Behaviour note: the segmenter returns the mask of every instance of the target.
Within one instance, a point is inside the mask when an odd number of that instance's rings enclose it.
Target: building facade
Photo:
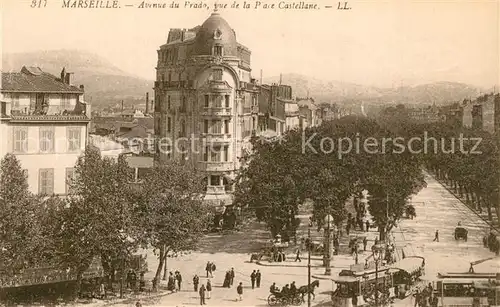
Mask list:
[[[239,158],[243,155],[245,149],[249,147],[249,140],[257,131],[259,117],[258,110],[259,86],[251,77],[250,59],[251,53],[248,48],[237,42],[235,30],[215,11],[202,25],[191,29],[170,29],[166,45],[162,45],[158,51],[158,60],[156,70],[154,117],[155,115],[155,134],[158,138],[157,153],[157,160],[178,159],[184,163],[190,163],[206,174],[206,200],[221,204],[228,204],[232,202],[233,181],[240,166]]]
[[[84,88],[71,85],[70,80],[70,74],[63,69],[60,78],[45,72],[37,67],[23,67],[20,72],[2,73],[2,81],[0,93],[1,110],[0,125],[1,140],[0,147],[0,153],[2,157],[9,152],[16,155],[20,161],[22,168],[27,171],[29,185],[32,192],[47,195],[63,195],[68,193],[67,178],[74,177],[74,167],[78,158],[83,152],[87,143],[88,127],[90,120],[90,107],[83,100]]]

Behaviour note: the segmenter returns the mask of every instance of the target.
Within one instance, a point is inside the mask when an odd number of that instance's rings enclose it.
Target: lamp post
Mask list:
[[[310,227],[311,229],[311,224],[309,224],[308,231],[308,242],[307,246],[308,252],[308,266],[307,264],[308,270],[308,288],[311,283],[311,232]],[[308,307],[311,307],[311,294],[309,290],[308,293]]]
[[[382,254],[383,248],[383,246],[379,245],[374,245],[373,248],[373,257],[375,264],[375,292],[374,294],[375,306],[378,307],[379,298],[378,295],[378,264],[379,262],[382,258],[383,252]]]
[[[331,231],[333,230],[331,226],[332,220],[333,222],[333,218],[329,213],[325,218],[326,227],[325,228],[325,252],[324,256],[325,268],[325,275],[331,275],[331,253],[332,255],[331,246],[331,240],[332,242],[331,235]]]

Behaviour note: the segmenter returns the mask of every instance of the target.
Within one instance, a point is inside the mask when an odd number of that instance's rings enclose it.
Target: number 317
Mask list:
[[[37,8],[46,7],[47,3],[47,0],[32,0],[31,4],[31,8]]]

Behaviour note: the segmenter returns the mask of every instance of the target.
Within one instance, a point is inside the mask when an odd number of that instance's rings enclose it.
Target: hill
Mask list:
[[[52,51],[45,51],[25,53],[4,54],[2,61],[2,71],[19,71],[22,66],[38,66],[44,71],[59,76],[61,70],[64,66],[67,72],[73,73],[71,82],[76,85],[83,84],[85,87],[85,99],[91,103],[94,110],[101,110],[105,108],[121,104],[121,100],[124,100],[124,106],[128,108],[144,108],[145,100],[145,93],[149,92],[152,98],[152,93],[153,81],[137,77],[125,72],[101,57],[89,52],[76,50],[54,50]]]
[[[326,81],[298,74],[284,74],[282,77],[282,84],[292,85],[294,95],[304,97],[308,94],[318,100],[333,103],[345,102],[349,103],[382,104],[390,103],[419,104],[430,104],[435,103],[439,105],[462,100],[466,98],[473,98],[479,95],[479,89],[466,84],[453,82],[438,82],[427,84],[413,86],[401,87],[393,89],[365,86],[352,83],[333,81]],[[264,80],[265,83],[278,83],[281,77],[271,77]]]

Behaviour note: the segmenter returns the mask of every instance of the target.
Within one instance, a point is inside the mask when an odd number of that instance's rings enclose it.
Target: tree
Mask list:
[[[171,253],[177,253],[194,249],[206,228],[212,220],[210,207],[203,203],[204,185],[203,175],[191,167],[183,165],[176,161],[156,165],[146,176],[143,184],[138,190],[137,201],[134,208],[134,216],[140,226],[142,233],[140,238],[143,245],[153,247],[158,254],[159,262],[156,272],[154,288],[161,277],[162,268],[166,263],[167,256]]]
[[[73,192],[66,201],[65,209],[61,211],[56,239],[58,246],[58,252],[64,266],[71,269],[77,275],[77,282],[76,293],[80,288],[82,275],[96,257],[100,257],[104,267],[113,259],[126,257],[136,246],[136,241],[131,239],[132,232],[131,205],[128,199],[128,178],[130,178],[129,169],[123,157],[119,158],[117,162],[109,158],[102,158],[98,149],[88,146],[82,156],[78,159],[75,169],[76,176],[69,184]]]
[[[40,217],[44,212],[40,205],[42,201],[28,190],[27,175],[21,168],[19,160],[12,154],[8,154],[1,160],[0,171],[0,221],[0,259],[1,267],[10,275],[16,274],[26,268],[33,268],[53,257],[48,251],[43,248],[45,244],[49,245],[51,242],[51,237],[44,229],[44,225],[41,221]]]

